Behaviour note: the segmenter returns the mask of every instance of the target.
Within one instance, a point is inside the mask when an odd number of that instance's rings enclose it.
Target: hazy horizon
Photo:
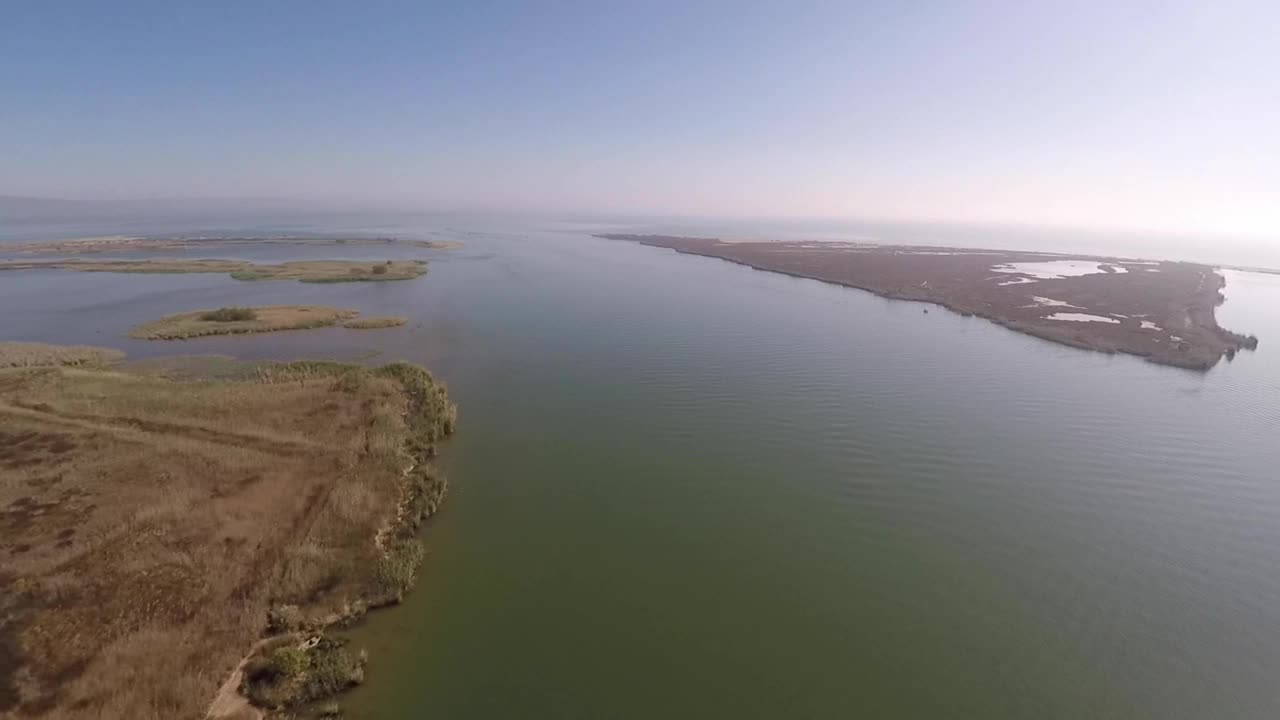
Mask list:
[[[1058,8],[1014,3],[914,4],[622,3],[609,6],[561,2],[530,8],[509,2],[466,8],[386,2],[357,8],[317,2],[302,12],[238,2],[202,7],[144,3],[124,7],[79,3],[11,8],[0,31],[0,86],[8,105],[0,120],[0,195],[111,202],[241,202],[433,211],[966,223],[1175,233],[1182,235],[1280,239],[1279,96],[1268,90],[1280,64],[1269,33],[1280,20],[1280,8],[1268,3],[1079,3]]]

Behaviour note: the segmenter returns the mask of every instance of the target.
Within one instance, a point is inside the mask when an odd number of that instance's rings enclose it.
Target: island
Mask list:
[[[259,264],[247,261],[210,259],[188,260],[70,260],[16,260],[0,261],[0,270],[68,270],[72,271],[151,274],[228,273],[233,279],[245,281],[290,280],[313,283],[368,282],[407,280],[423,276],[427,271],[427,262],[420,260],[391,260],[375,261],[321,260],[292,261],[279,264]]]
[[[1224,329],[1216,321],[1215,308],[1223,302],[1224,278],[1211,266],[1186,262],[1156,261],[1037,252],[833,242],[785,241],[734,241],[715,238],[601,233],[600,238],[621,240],[739,263],[749,267],[858,288],[888,298],[936,304],[963,315],[981,317],[1019,332],[1074,347],[1104,352],[1133,354],[1155,363],[1203,371],[1243,349],[1256,349],[1258,339]]]
[[[154,321],[137,326],[130,331],[130,336],[137,339],[156,340],[178,340],[217,335],[232,335],[321,328],[339,326],[354,329],[372,329],[402,326],[407,320],[402,317],[359,317],[359,311],[321,306],[282,305],[284,306],[228,307],[171,314]]]
[[[328,362],[246,363],[236,372],[188,382],[122,364],[113,351],[0,343],[0,587],[0,709],[21,716],[144,718],[255,718],[264,710],[292,712],[362,681],[366,657],[327,630],[352,622],[372,608],[397,603],[413,583],[424,551],[414,530],[438,508],[448,484],[428,464],[437,443],[453,431],[457,413],[443,386],[421,367],[400,363],[373,368]]]
[[[251,236],[195,235],[161,236],[141,237],[116,235],[27,242],[2,246],[3,251],[29,254],[86,254],[129,251],[178,251],[220,246],[253,245],[286,245],[309,246],[340,245],[396,245],[420,248],[448,250],[462,247],[462,243],[455,241],[406,240],[394,237],[378,237],[327,235],[285,235]]]

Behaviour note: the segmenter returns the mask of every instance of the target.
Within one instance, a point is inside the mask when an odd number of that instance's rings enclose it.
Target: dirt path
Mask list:
[[[136,433],[151,436],[179,437],[187,440],[248,449],[275,455],[307,455],[323,449],[322,445],[295,439],[228,432],[197,425],[165,422],[122,416],[106,416],[70,413],[49,407],[17,402],[13,403],[0,403],[0,412],[35,419],[53,424],[60,424],[86,430],[118,434]]]
[[[274,638],[264,638],[252,646],[218,690],[205,715],[205,720],[261,720],[266,717],[263,712],[250,704],[248,700],[238,691],[242,682],[245,666],[258,650]]]

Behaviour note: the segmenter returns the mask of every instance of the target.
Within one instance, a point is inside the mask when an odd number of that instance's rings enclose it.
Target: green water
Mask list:
[[[1055,347],[981,323],[819,284],[753,272],[718,262],[580,238],[494,239],[492,259],[461,269],[450,320],[460,338],[442,369],[462,407],[462,429],[443,462],[457,489],[426,537],[432,551],[419,588],[404,608],[377,616],[354,637],[371,650],[370,682],[346,702],[354,718],[952,717],[1063,718],[1273,717],[1280,704],[1274,681],[1280,662],[1280,576],[1276,432],[1280,405],[1274,356],[1259,352],[1206,377]]]
[[[1261,349],[1203,375],[1055,346],[983,322],[849,290],[575,233],[528,230],[478,233],[422,228],[468,242],[466,250],[440,255],[422,282],[336,286],[237,283],[222,278],[101,276],[81,295],[67,273],[33,273],[0,286],[0,301],[41,299],[39,313],[0,313],[14,339],[116,344],[139,356],[160,350],[118,337],[130,322],[164,312],[234,303],[315,302],[413,318],[405,329],[200,340],[183,350],[260,357],[368,353],[425,362],[445,381],[461,409],[460,430],[440,459],[454,490],[425,535],[430,551],[419,586],[402,607],[373,615],[352,637],[371,657],[367,684],[343,700],[350,718],[1274,718],[1280,708],[1280,359],[1277,277],[1232,276],[1225,324],[1261,336]]]

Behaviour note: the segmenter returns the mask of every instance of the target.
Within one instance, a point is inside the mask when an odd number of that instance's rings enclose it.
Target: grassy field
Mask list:
[[[0,717],[176,719],[204,717],[210,701],[258,639],[274,633],[272,656],[250,664],[243,685],[266,704],[284,704],[357,681],[363,658],[330,642],[302,641],[330,622],[397,599],[410,584],[421,551],[410,530],[437,505],[444,486],[423,464],[438,440],[453,430],[454,412],[443,389],[420,367],[402,364],[373,369],[330,363],[294,363],[251,368],[245,379],[179,382],[156,376],[67,367],[0,369],[0,631]]]
[[[0,261],[0,270],[58,269],[85,272],[104,272],[150,274],[225,273],[235,279],[244,281],[283,280],[317,283],[408,280],[419,277],[427,272],[427,262],[418,260],[356,261],[322,260],[288,262],[280,264],[258,264],[246,261],[204,259],[200,260],[92,260]]]
[[[124,358],[124,353],[113,349],[88,346],[65,346],[23,342],[0,342],[0,368],[43,366],[48,365],[73,366],[95,366],[104,365]]]
[[[130,332],[130,337],[152,340],[175,340],[217,335],[226,335],[309,329],[340,325],[350,328],[386,328],[405,324],[405,318],[391,317],[378,317],[360,318],[358,311],[319,306],[263,306],[250,308],[222,308],[214,310],[200,310],[164,316],[158,320],[135,327]]]

